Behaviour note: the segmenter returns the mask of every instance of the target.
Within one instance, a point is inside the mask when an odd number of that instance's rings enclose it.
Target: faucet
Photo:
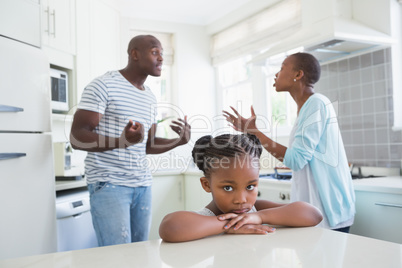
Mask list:
[[[363,177],[361,169],[361,166],[356,166],[356,165],[352,163],[351,165],[350,163],[350,170],[352,178],[353,178],[353,174],[354,176],[353,172],[355,168],[358,168],[358,174],[357,174],[359,179],[362,179]]]

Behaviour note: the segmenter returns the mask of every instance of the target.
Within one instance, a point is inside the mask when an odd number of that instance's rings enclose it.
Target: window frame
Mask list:
[[[224,95],[226,90],[230,88],[235,88],[243,84],[250,83],[252,92],[252,97],[251,101],[254,109],[257,115],[257,125],[262,132],[268,136],[275,139],[277,137],[289,136],[295,122],[288,122],[292,112],[290,105],[295,105],[294,101],[289,93],[284,92],[278,94],[286,94],[286,117],[288,121],[287,125],[283,126],[278,126],[277,121],[273,116],[272,111],[271,90],[276,90],[268,84],[274,84],[268,82],[269,78],[273,80],[277,71],[269,73],[267,67],[264,65],[259,65],[251,64],[250,61],[243,61],[244,65],[249,65],[250,73],[247,79],[228,85],[222,85],[220,82],[220,67],[229,63],[219,64],[215,66],[218,110],[221,111],[228,108],[225,105]],[[247,117],[251,116],[250,107],[242,106],[239,112],[242,116]],[[218,128],[226,129],[227,125],[226,120],[217,120]],[[242,58],[251,58],[247,55]],[[237,62],[239,59],[228,62]],[[235,106],[236,109],[239,108]]]

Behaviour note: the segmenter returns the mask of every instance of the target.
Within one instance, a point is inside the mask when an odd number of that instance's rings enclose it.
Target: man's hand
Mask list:
[[[144,138],[144,128],[142,124],[138,122],[135,122],[135,123],[131,120],[129,120],[128,124],[127,124],[122,133],[120,139],[121,144],[123,144],[125,148],[130,146],[141,142]]]
[[[182,145],[188,143],[191,137],[191,127],[188,123],[187,120],[187,116],[185,116],[184,119],[178,118],[178,121],[172,121],[172,124],[170,125],[171,129],[179,135],[179,140],[180,138],[178,145]]]

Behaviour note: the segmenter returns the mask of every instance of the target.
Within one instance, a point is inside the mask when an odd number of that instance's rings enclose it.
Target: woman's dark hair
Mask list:
[[[294,54],[290,55],[294,59],[294,69],[297,70],[303,70],[304,72],[304,77],[307,85],[308,84],[313,85],[320,79],[321,69],[320,65],[317,59],[312,55],[308,53],[299,52]]]
[[[233,158],[247,155],[259,159],[262,152],[262,147],[258,138],[252,134],[242,134],[238,135],[228,134],[223,134],[214,138],[209,135],[199,138],[195,144],[192,151],[192,155],[194,162],[197,166],[203,172],[206,177],[209,177],[213,168],[213,164],[224,158]]]

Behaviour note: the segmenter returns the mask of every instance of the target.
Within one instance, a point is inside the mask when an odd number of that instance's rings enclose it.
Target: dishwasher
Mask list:
[[[58,252],[67,251],[97,247],[98,245],[95,232],[92,223],[92,219],[90,210],[89,193],[86,187],[83,188],[67,190],[57,192],[56,197],[57,234],[58,248]]]

